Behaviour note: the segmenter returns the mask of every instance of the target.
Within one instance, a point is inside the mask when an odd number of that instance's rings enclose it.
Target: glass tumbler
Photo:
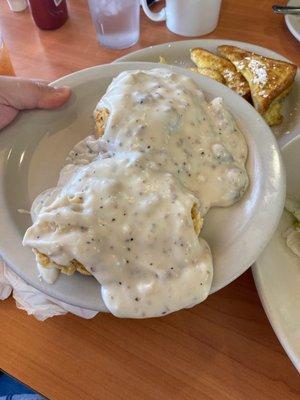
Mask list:
[[[89,4],[90,10],[95,27],[98,40],[104,46],[115,49],[122,49],[127,48],[133,45],[138,41],[140,32],[140,0],[89,0]]]

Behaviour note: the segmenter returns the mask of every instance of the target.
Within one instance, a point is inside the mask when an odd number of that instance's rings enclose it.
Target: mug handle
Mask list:
[[[141,0],[141,4],[143,9],[145,13],[148,17],[149,18],[154,21],[162,21],[166,20],[166,11],[165,7],[160,11],[156,13],[152,12],[149,8],[147,2],[147,0]]]

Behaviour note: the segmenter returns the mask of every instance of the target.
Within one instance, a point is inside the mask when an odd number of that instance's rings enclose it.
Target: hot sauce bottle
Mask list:
[[[58,28],[62,26],[66,21],[68,17],[68,13],[67,9],[66,0],[29,0],[32,16],[36,24],[40,29],[47,30],[53,30]]]

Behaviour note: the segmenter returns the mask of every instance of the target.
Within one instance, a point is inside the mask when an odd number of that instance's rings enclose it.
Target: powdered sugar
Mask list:
[[[251,61],[250,59],[248,66],[249,68],[253,73],[254,74],[253,83],[256,84],[262,85],[266,83],[268,78],[267,76],[267,72],[265,67],[260,61],[252,59]]]

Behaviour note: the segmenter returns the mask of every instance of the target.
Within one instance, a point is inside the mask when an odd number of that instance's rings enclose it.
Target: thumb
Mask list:
[[[43,108],[48,109],[57,108],[66,102],[70,96],[71,92],[70,88],[65,86],[59,87],[51,87],[45,82],[12,77],[0,77],[0,104],[12,107],[19,110],[26,109]]]

